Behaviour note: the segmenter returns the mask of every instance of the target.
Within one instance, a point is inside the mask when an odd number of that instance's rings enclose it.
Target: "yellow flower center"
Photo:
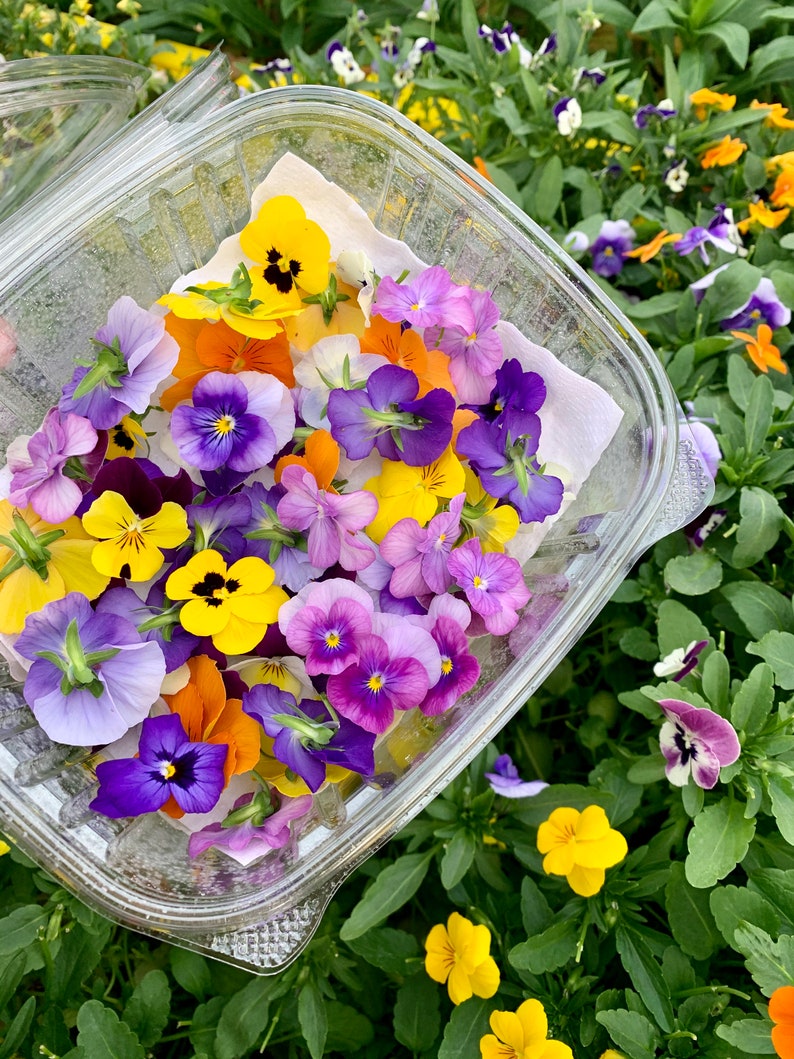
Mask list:
[[[760,310],[756,309],[754,309],[749,314],[751,318],[756,319],[760,318],[761,314]]]
[[[447,656],[442,656],[441,665],[441,670],[443,675],[448,675],[452,672],[453,668],[453,664],[452,659]]]
[[[383,680],[380,674],[375,673],[370,676],[367,682],[367,687],[371,692],[377,693],[383,689]]]
[[[226,435],[234,430],[235,426],[235,421],[233,417],[227,414],[222,416],[214,422],[214,428],[219,435]]]
[[[411,305],[411,310],[414,311],[419,311],[420,307],[419,303],[416,302]]]
[[[164,762],[161,766],[161,774],[164,779],[171,779],[176,773],[176,768],[174,764],[170,762]]]
[[[475,575],[473,579],[473,587],[480,588],[484,587],[484,581],[479,575]]]
[[[338,632],[334,630],[335,631],[330,631],[326,634],[325,639],[326,646],[332,649],[339,647],[341,640],[341,638]]]

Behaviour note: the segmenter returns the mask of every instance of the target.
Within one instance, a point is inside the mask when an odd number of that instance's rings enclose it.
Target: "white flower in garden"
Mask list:
[[[366,76],[364,72],[353,56],[352,52],[337,41],[333,41],[326,51],[326,57],[331,64],[333,69],[342,80],[345,87],[365,80]]]
[[[664,182],[670,191],[677,194],[684,190],[687,185],[690,175],[686,167],[686,160],[676,163],[667,169],[664,174]]]
[[[569,97],[562,97],[553,108],[553,112],[557,125],[558,132],[565,137],[571,137],[582,125],[582,111],[576,99]]]

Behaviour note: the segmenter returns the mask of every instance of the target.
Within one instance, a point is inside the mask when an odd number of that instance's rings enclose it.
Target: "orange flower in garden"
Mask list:
[[[171,411],[180,401],[189,399],[197,382],[212,370],[233,374],[243,371],[255,371],[273,375],[287,387],[292,387],[295,383],[287,336],[282,330],[271,339],[252,338],[232,329],[222,320],[214,323],[203,320],[181,319],[170,312],[165,319],[166,330],[180,345],[180,353],[173,374],[179,381],[166,389],[159,401],[164,410]]]
[[[543,868],[547,874],[564,875],[575,893],[587,897],[594,895],[603,887],[605,879],[605,869],[614,866],[626,856],[629,848],[623,835],[610,827],[605,811],[600,806],[592,805],[580,812],[573,808],[563,807],[554,810],[546,821],[539,826],[537,837],[537,849],[544,855]]]
[[[171,711],[179,715],[190,741],[228,745],[228,750],[224,770],[227,784],[232,775],[246,773],[259,761],[261,727],[257,721],[242,711],[242,700],[227,697],[224,683],[215,661],[203,654],[189,658],[187,664],[191,676],[187,684],[174,695],[162,695]],[[178,817],[184,814],[172,798],[164,807],[169,816]]]
[[[693,106],[696,117],[701,121],[705,120],[709,112],[709,108],[724,112],[732,110],[736,103],[736,96],[717,92],[703,87],[690,95],[690,102]]]
[[[337,492],[332,487],[332,483],[339,466],[340,454],[339,446],[328,431],[317,429],[305,441],[304,455],[287,455],[280,458],[275,467],[275,482],[280,482],[284,468],[292,464],[304,467],[313,475],[319,488],[331,492]]]
[[[740,232],[747,232],[752,225],[757,224],[765,228],[772,229],[779,227],[786,219],[790,212],[789,208],[771,210],[763,201],[748,203],[749,216],[738,222],[737,227]]]
[[[413,329],[402,330],[400,323],[391,323],[379,314],[372,317],[369,325],[360,340],[361,353],[381,355],[392,363],[415,373],[420,383],[418,396],[423,396],[433,388],[444,388],[455,395],[455,388],[448,371],[449,358],[440,350],[428,350],[421,336]]]
[[[753,100],[750,105],[750,109],[764,109],[769,111],[764,120],[764,125],[784,130],[794,128],[794,120],[790,119],[785,116],[788,112],[788,108],[779,103],[769,103]]]
[[[746,342],[746,350],[752,361],[763,373],[767,374],[770,367],[785,375],[788,370],[786,365],[782,360],[779,348],[771,342],[772,330],[765,322],[758,325],[757,336],[741,331],[730,331],[733,337],[742,341]]]
[[[483,925],[476,925],[455,911],[448,918],[447,925],[437,924],[431,930],[425,942],[426,953],[425,966],[427,973],[434,981],[447,984],[450,999],[456,1006],[474,995],[487,999],[495,994],[500,982],[500,975],[497,965],[489,953],[491,937],[489,930]]]
[[[768,1007],[769,1017],[775,1024],[771,1032],[771,1038],[776,1054],[781,1059],[794,1059],[794,986],[783,986],[776,989],[771,996]]]
[[[498,1010],[491,1013],[489,1021],[493,1033],[484,1035],[480,1040],[480,1051],[482,1059],[573,1059],[573,1054],[569,1046],[559,1041],[548,1039],[548,1022],[544,1006],[536,999],[530,999],[523,1002],[515,1012]]]
[[[720,142],[705,151],[700,160],[701,168],[706,169],[718,166],[725,166],[736,162],[747,148],[747,145],[737,138],[732,138],[727,134]]]
[[[681,233],[668,234],[667,229],[662,229],[647,243],[624,254],[625,257],[638,258],[642,263],[646,263],[654,257],[661,250],[664,245],[672,242],[681,239]]]
[[[786,166],[778,176],[775,183],[775,187],[769,197],[772,204],[778,207],[790,207],[794,206],[794,165],[790,166]]]

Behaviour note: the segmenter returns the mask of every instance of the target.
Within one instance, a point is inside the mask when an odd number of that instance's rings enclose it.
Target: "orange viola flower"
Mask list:
[[[721,141],[705,151],[700,160],[701,167],[705,169],[717,166],[725,166],[736,162],[747,148],[747,145],[737,138],[732,138],[727,134]]]
[[[190,741],[228,745],[228,749],[224,771],[227,784],[232,775],[245,773],[254,767],[259,760],[261,727],[257,721],[242,711],[242,699],[227,698],[223,679],[214,660],[202,654],[189,659],[187,663],[191,676],[187,684],[174,695],[162,695],[171,712],[179,715]],[[183,813],[172,796],[162,809],[173,818],[181,817]]]
[[[736,102],[736,96],[723,93],[719,93],[707,88],[702,88],[690,94],[690,102],[693,106],[696,117],[701,121],[705,120],[709,112],[709,108],[724,112],[732,110]]]
[[[786,166],[778,176],[775,183],[775,187],[769,197],[772,204],[778,207],[790,207],[794,206],[794,166]]]
[[[303,455],[287,455],[280,458],[275,467],[275,482],[280,482],[284,468],[292,464],[302,466],[313,475],[319,488],[334,493],[338,492],[331,486],[339,466],[340,456],[340,448],[329,432],[323,429],[316,429],[306,440]]]
[[[750,333],[741,331],[730,331],[732,336],[746,343],[746,350],[750,358],[760,371],[767,374],[770,367],[785,375],[788,370],[786,365],[782,360],[779,348],[771,342],[772,330],[768,324],[763,323],[758,326],[756,337]]]
[[[738,222],[737,227],[740,232],[747,232],[752,225],[757,224],[765,228],[772,229],[779,227],[786,219],[790,212],[789,208],[771,210],[763,201],[748,203],[749,216]]]
[[[646,263],[654,257],[662,248],[665,244],[673,242],[682,238],[680,233],[669,234],[666,229],[662,229],[647,243],[624,254],[625,257],[638,258],[642,263]]]
[[[781,129],[789,129],[794,128],[794,120],[789,119],[785,116],[788,112],[788,108],[779,103],[769,103],[753,100],[750,105],[750,109],[764,109],[768,111],[763,123],[765,126]]]
[[[162,395],[160,402],[164,410],[171,411],[180,401],[189,399],[197,382],[205,375],[212,371],[231,373],[254,371],[273,375],[287,387],[295,386],[292,362],[289,353],[289,341],[282,330],[272,338],[264,340],[249,337],[232,329],[222,320],[214,323],[203,320],[180,319],[170,312],[165,319],[166,330],[179,342],[180,354],[173,373],[179,381],[168,388]]]
[[[402,331],[400,323],[392,323],[377,314],[371,318],[370,323],[360,340],[361,353],[382,355],[393,364],[407,369],[415,373],[419,381],[419,397],[423,396],[433,388],[443,388],[455,395],[456,391],[448,370],[449,357],[440,350],[428,350],[419,334],[412,329]]]
[[[771,996],[768,1007],[769,1017],[775,1024],[771,1032],[771,1038],[776,1054],[781,1059],[794,1059],[794,986],[783,986],[776,989]]]

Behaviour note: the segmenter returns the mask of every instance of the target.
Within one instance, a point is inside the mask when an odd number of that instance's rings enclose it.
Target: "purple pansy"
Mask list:
[[[504,361],[495,374],[495,382],[486,402],[479,405],[468,405],[475,409],[480,417],[491,423],[507,412],[537,413],[542,406],[547,396],[547,390],[544,380],[536,371],[525,371],[518,359],[511,358]]]
[[[702,548],[707,538],[726,521],[728,513],[726,509],[718,508],[707,508],[704,512],[685,527],[684,532],[695,547]]]
[[[430,633],[438,649],[441,660],[441,676],[437,683],[431,688],[419,706],[421,712],[427,716],[435,716],[450,708],[468,691],[476,684],[480,674],[479,662],[469,649],[469,641],[464,628],[453,614],[431,606],[430,613],[434,618]],[[452,597],[446,597],[451,601],[461,603]]]
[[[590,247],[593,271],[600,276],[609,278],[619,274],[623,267],[625,255],[633,249],[635,238],[634,230],[628,221],[622,219],[615,221],[606,220],[602,224],[598,235]]]
[[[171,433],[180,455],[185,462],[203,471],[212,471],[222,468],[245,474],[267,465],[292,437],[295,424],[294,406],[288,389],[272,375],[246,371],[235,374],[213,371],[202,377],[193,389],[192,405],[178,405],[171,414]]]
[[[469,300],[469,288],[454,284],[447,270],[442,266],[432,266],[421,273],[410,283],[398,283],[391,277],[387,276],[380,280],[371,311],[391,322],[406,323],[419,328],[434,327],[459,326],[471,332],[474,324],[474,315]]]
[[[666,719],[660,731],[660,746],[667,763],[665,773],[674,786],[685,786],[691,776],[695,784],[705,789],[712,789],[718,781],[720,768],[735,763],[741,752],[741,747],[735,731],[730,723],[708,708],[698,708],[686,702],[672,699],[658,701]]]
[[[378,369],[370,375],[364,389],[335,389],[329,394],[327,412],[333,438],[343,446],[349,459],[364,460],[374,446],[385,459],[402,462],[410,466],[426,466],[439,457],[449,445],[452,435],[452,420],[456,407],[455,398],[446,390],[437,387],[417,399],[420,384],[414,373],[402,367],[389,364]]]
[[[493,383],[493,374],[502,362],[503,354],[502,342],[495,328],[500,318],[500,310],[488,291],[462,288],[469,291],[469,299],[473,316],[473,326],[450,325],[444,328],[428,328],[423,335],[427,348],[439,348],[450,357],[449,370],[460,400],[464,402],[478,401],[486,388],[488,393]]]
[[[41,518],[52,524],[61,523],[75,513],[81,502],[83,493],[78,482],[63,473],[70,458],[92,454],[100,443],[99,435],[90,422],[83,417],[69,413],[62,415],[58,408],[51,408],[45,416],[41,428],[28,439],[23,451],[18,451],[12,443],[8,451],[8,467],[11,474],[9,501],[20,509],[30,505]],[[102,447],[105,443],[103,434]]]
[[[572,137],[582,124],[582,113],[580,105],[574,97],[563,96],[554,104],[552,111],[557,127],[558,132],[565,137]]]
[[[84,416],[98,429],[112,429],[130,412],[146,413],[152,394],[158,385],[170,375],[179,355],[179,344],[166,332],[163,319],[142,308],[129,296],[121,296],[110,309],[106,324],[96,332],[95,340],[99,348],[93,367],[80,366],[76,369],[71,380],[63,389],[60,410]]]
[[[633,122],[638,129],[645,129],[651,117],[656,117],[662,122],[677,114],[677,112],[670,99],[664,99],[657,105],[648,104],[638,108],[633,116]]]
[[[390,593],[399,598],[444,593],[453,582],[447,568],[448,557],[460,534],[460,516],[466,498],[463,492],[449,502],[449,510],[438,514],[431,519],[427,526],[423,527],[413,518],[401,519],[388,531],[380,545],[381,556],[394,567],[389,584]]]
[[[168,714],[145,719],[142,725],[137,757],[100,762],[96,770],[100,785],[98,794],[90,804],[90,809],[112,818],[122,818],[157,811],[172,797],[185,813],[205,813],[215,806],[225,785],[224,766],[229,747],[225,744],[195,743],[190,741],[178,714]]]
[[[291,822],[305,816],[311,809],[313,800],[310,794],[290,799],[273,788],[243,795],[236,800],[232,811],[222,823],[213,823],[192,834],[189,839],[188,850],[190,857],[196,857],[208,849],[214,847],[234,853],[246,853],[246,862],[267,853],[272,849],[284,848],[290,840]]]
[[[778,297],[773,281],[764,276],[759,281],[755,290],[747,302],[731,316],[722,320],[720,326],[722,330],[741,330],[754,327],[761,323],[766,323],[772,330],[787,326],[791,319],[791,309],[784,305]]]
[[[492,771],[484,774],[494,792],[504,797],[514,799],[534,796],[549,785],[542,781],[526,781],[522,780],[509,754],[502,754],[495,760]]]
[[[358,490],[343,495],[320,489],[313,474],[299,465],[292,464],[284,468],[280,482],[286,492],[277,505],[277,517],[286,528],[307,532],[308,558],[312,565],[324,570],[338,562],[345,570],[354,571],[366,567],[374,559],[374,552],[366,542],[355,535],[372,521],[377,513],[378,505],[376,497],[366,490]]]
[[[600,67],[592,68],[585,68],[583,67],[578,69],[574,77],[574,88],[578,87],[578,85],[588,81],[594,88],[606,82],[606,74]]]
[[[306,658],[306,671],[310,676],[339,673],[350,664],[358,661],[361,638],[372,632],[373,600],[364,590],[353,582],[338,578],[333,578],[320,582],[313,582],[280,607],[278,618],[279,627],[292,651]]]
[[[480,538],[472,538],[454,550],[450,555],[448,567],[457,584],[463,591],[472,609],[481,617],[488,632],[499,635],[509,632],[518,622],[518,611],[530,599],[530,593],[525,584],[520,565],[517,560],[505,554],[494,552],[482,553]]]
[[[271,684],[257,684],[243,695],[243,711],[261,724],[266,734],[273,739],[273,754],[294,773],[302,778],[312,792],[316,792],[326,780],[327,764],[334,764],[366,776],[375,772],[373,751],[375,736],[345,718],[332,715],[324,703],[315,699],[302,699],[299,703],[294,695]]]
[[[729,253],[736,253],[736,247],[721,229],[713,229],[700,226],[696,226],[688,230],[681,239],[672,244],[679,256],[686,256],[696,248],[704,264],[709,264],[710,260],[706,248],[707,242],[719,249]]]
[[[653,668],[654,675],[658,677],[670,677],[674,682],[679,682],[696,668],[699,656],[708,644],[708,640],[692,641],[684,648],[675,649],[663,658],[660,662],[655,664]]]
[[[156,643],[145,642],[133,624],[113,614],[95,613],[86,597],[79,592],[72,592],[29,616],[14,648],[24,657],[33,660],[25,684],[25,697],[41,727],[52,740],[70,745],[89,746],[112,742],[144,718],[158,697],[166,669],[162,651]]]

